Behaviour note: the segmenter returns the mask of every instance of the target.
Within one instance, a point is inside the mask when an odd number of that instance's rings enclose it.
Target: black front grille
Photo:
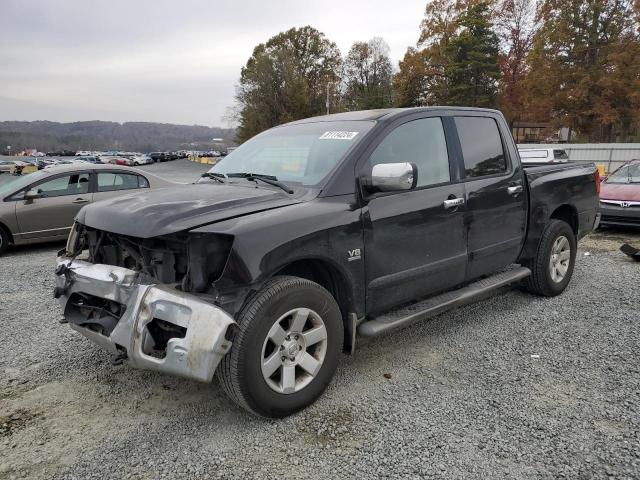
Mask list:
[[[640,218],[636,218],[624,216],[612,215],[603,215],[601,219],[601,223],[614,223],[621,224],[636,225],[640,225]]]

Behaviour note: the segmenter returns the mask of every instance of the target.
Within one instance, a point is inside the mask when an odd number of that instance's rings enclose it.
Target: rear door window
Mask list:
[[[139,175],[125,173],[107,172],[97,174],[97,192],[105,192],[143,188],[148,188],[148,181]]]
[[[466,177],[469,178],[495,175],[504,173],[508,170],[506,158],[497,124],[493,118],[483,117],[454,117],[464,159]]]

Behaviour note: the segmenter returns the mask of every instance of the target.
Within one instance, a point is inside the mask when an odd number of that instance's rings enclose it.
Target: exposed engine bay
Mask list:
[[[136,238],[95,229],[76,223],[73,228],[67,244],[67,255],[76,256],[86,249],[89,253],[88,259],[90,263],[116,266],[143,273],[156,282],[162,284],[174,284],[176,288],[184,292],[205,293],[210,289],[213,282],[220,277],[231,249],[232,237],[227,235],[213,234],[193,234],[182,232],[146,239]]]
[[[221,275],[231,248],[232,237],[223,235],[180,233],[146,239],[131,237],[86,227],[76,222],[69,237],[66,249],[59,253],[54,294],[63,307],[65,318],[73,329],[113,353],[112,362],[118,364],[125,361],[137,367],[159,371],[207,382],[211,381],[217,365],[232,344],[226,339],[227,328],[235,322],[228,313],[207,299],[207,292],[213,289],[213,283]]]

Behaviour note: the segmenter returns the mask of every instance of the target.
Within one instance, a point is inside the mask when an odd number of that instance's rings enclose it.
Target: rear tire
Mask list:
[[[523,263],[523,266],[528,267],[532,273],[525,283],[525,289],[535,294],[550,297],[558,295],[564,291],[571,279],[574,268],[577,249],[577,242],[572,228],[564,221],[551,219],[545,228],[539,243],[535,258]]]
[[[219,380],[226,394],[237,404],[250,412],[260,416],[276,418],[285,417],[310,405],[323,393],[334,375],[343,342],[343,324],[340,310],[333,296],[321,286],[311,281],[297,277],[281,276],[268,281],[248,302],[243,308],[229,338],[233,345],[229,353],[224,357],[217,370]]]

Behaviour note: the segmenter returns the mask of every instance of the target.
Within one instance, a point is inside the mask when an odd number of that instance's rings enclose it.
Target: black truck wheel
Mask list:
[[[558,295],[564,291],[572,276],[577,250],[577,244],[574,232],[566,222],[559,220],[551,220],[544,229],[535,258],[522,264],[531,270],[532,274],[526,281],[525,288],[529,291],[536,294],[549,297]]]
[[[229,397],[242,407],[256,415],[279,418],[289,415],[310,405],[322,394],[334,375],[343,342],[343,323],[339,307],[330,293],[319,285],[308,280],[295,277],[281,276],[268,281],[249,301],[242,310],[229,338],[233,344],[229,353],[224,357],[217,370],[218,377],[223,388]]]

